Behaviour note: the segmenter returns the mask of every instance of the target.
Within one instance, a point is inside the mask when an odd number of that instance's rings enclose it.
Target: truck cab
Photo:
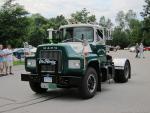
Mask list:
[[[131,69],[129,60],[125,58],[119,59],[112,59],[112,57],[106,53],[106,45],[105,43],[107,39],[111,38],[111,33],[109,29],[103,28],[97,25],[87,24],[72,24],[68,25],[60,26],[59,30],[55,31],[51,29],[49,31],[50,36],[48,37],[54,42],[43,44],[38,46],[35,56],[30,56],[25,58],[25,70],[29,73],[21,74],[21,81],[28,81],[30,86],[33,91],[37,93],[41,93],[45,92],[50,88],[55,86],[57,88],[78,88],[80,94],[82,98],[90,98],[95,95],[97,91],[101,91],[101,83],[111,79],[118,83],[123,83],[127,82],[130,77],[131,79]]]

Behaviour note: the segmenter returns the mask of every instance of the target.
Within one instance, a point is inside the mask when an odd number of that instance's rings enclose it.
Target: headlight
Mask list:
[[[36,60],[34,59],[27,59],[27,67],[36,67]]]
[[[80,60],[69,60],[68,63],[69,69],[80,69]]]

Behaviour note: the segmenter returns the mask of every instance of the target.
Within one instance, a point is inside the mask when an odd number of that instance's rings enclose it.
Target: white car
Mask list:
[[[131,52],[135,52],[135,46],[133,46],[129,48],[130,53]]]

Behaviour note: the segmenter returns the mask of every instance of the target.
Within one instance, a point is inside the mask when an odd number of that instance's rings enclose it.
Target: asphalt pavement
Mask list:
[[[121,84],[114,83],[112,80],[110,84],[107,82],[102,85],[102,92],[98,92],[93,98],[86,100],[81,99],[78,95],[78,91],[75,89],[51,89],[48,93],[42,94],[37,94],[32,91],[29,86],[28,82],[22,82],[20,79],[20,74],[25,73],[24,66],[15,66],[14,71],[15,75],[12,75],[0,77],[0,113],[150,113],[150,52],[145,52],[145,59],[135,58],[135,53],[132,53],[126,50],[126,51],[121,50],[116,52],[109,52],[114,58],[118,57],[119,58],[127,58],[130,60],[132,69],[132,77],[127,83]]]

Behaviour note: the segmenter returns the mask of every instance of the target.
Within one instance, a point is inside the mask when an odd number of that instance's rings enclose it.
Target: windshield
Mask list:
[[[88,40],[90,42],[92,42],[94,38],[94,31],[92,27],[73,27],[71,28],[66,28],[60,29],[61,34],[60,35],[61,40],[64,41],[68,41],[66,40],[71,41],[82,40],[84,39],[82,39],[84,35],[84,38]]]

